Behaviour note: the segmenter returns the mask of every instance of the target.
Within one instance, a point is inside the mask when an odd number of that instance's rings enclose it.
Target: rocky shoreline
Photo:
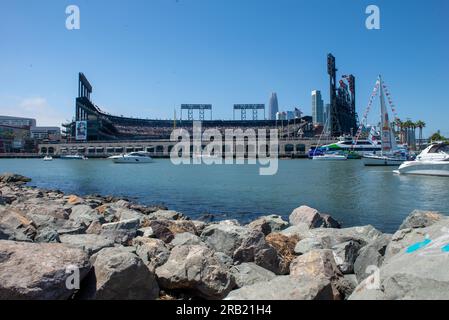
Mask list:
[[[385,234],[370,226],[343,228],[332,217],[305,206],[294,209],[287,222],[274,215],[262,217],[244,226],[233,220],[207,222],[189,219],[181,213],[158,207],[148,207],[111,197],[66,195],[59,191],[42,190],[26,186],[30,179],[14,174],[0,175],[0,299],[113,299],[164,300],[171,299],[282,300],[449,299],[449,218],[436,212],[413,211],[394,235]]]

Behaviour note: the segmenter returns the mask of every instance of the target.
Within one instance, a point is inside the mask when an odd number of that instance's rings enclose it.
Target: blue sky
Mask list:
[[[77,72],[83,71],[94,86],[93,101],[107,111],[115,114],[148,118],[173,118],[173,108],[183,103],[213,103],[215,118],[231,119],[233,103],[268,103],[270,92],[277,91],[280,108],[287,110],[298,106],[311,115],[311,90],[322,90],[324,98],[328,100],[328,78],[326,72],[326,56],[330,51],[336,56],[339,74],[353,73],[357,78],[357,107],[359,114],[363,114],[377,76],[380,72],[390,89],[400,117],[424,120],[428,125],[427,133],[439,130],[449,136],[448,78],[449,68],[449,0],[412,1],[394,0],[308,0],[132,0],[128,1],[84,0],[0,1],[0,35],[2,42],[0,53],[0,114],[37,117],[41,125],[57,125],[74,115],[74,99],[77,93]],[[77,4],[81,11],[81,29],[70,31],[65,28],[65,7],[71,4]],[[381,30],[366,30],[365,25],[365,9],[370,4],[379,5],[381,12]],[[377,104],[371,115],[373,122],[378,112]]]

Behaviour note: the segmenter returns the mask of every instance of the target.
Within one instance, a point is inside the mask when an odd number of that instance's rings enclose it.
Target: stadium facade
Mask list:
[[[78,96],[76,99],[76,106],[75,119],[70,123],[64,124],[66,137],[69,142],[96,141],[126,141],[163,140],[169,139],[174,128],[182,128],[191,132],[193,127],[193,119],[185,120],[158,120],[142,119],[119,116],[112,115],[101,110],[98,106],[93,103],[91,98],[92,92],[92,86],[83,73],[79,73]],[[311,123],[311,117],[304,117],[301,119],[296,119],[291,121],[261,120],[203,120],[202,125],[203,129],[214,128],[224,132],[225,129],[234,129],[238,128],[245,129],[271,129],[275,128],[280,129],[280,138],[296,137],[300,135],[303,137],[311,137],[314,135],[313,126],[307,125]]]

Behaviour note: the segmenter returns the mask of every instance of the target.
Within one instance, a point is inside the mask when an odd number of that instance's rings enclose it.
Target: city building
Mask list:
[[[329,133],[330,129],[330,115],[331,105],[329,104],[325,104],[323,119],[325,125],[325,129],[324,127],[326,133]]]
[[[32,127],[36,127],[36,120],[31,118],[16,117],[8,116],[1,116],[0,114],[0,125],[8,126],[13,127],[26,127],[30,128]]]
[[[37,140],[41,141],[43,140],[56,141],[60,141],[61,139],[61,129],[58,127],[32,127],[30,130],[31,138]]]
[[[312,113],[313,123],[316,124],[324,124],[323,116],[324,116],[323,100],[322,99],[321,93],[319,90],[316,90],[312,91]]]
[[[270,98],[269,105],[269,120],[276,120],[276,115],[279,111],[277,94],[274,92],[273,92]]]

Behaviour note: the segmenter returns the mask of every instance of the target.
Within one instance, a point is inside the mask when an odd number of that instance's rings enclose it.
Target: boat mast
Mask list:
[[[379,75],[380,91],[379,96],[380,94],[381,114],[381,127],[382,125],[381,131],[382,149],[382,153],[391,151],[392,148],[391,133],[390,123],[388,113],[386,106],[384,92],[383,87],[383,83],[381,75]]]

